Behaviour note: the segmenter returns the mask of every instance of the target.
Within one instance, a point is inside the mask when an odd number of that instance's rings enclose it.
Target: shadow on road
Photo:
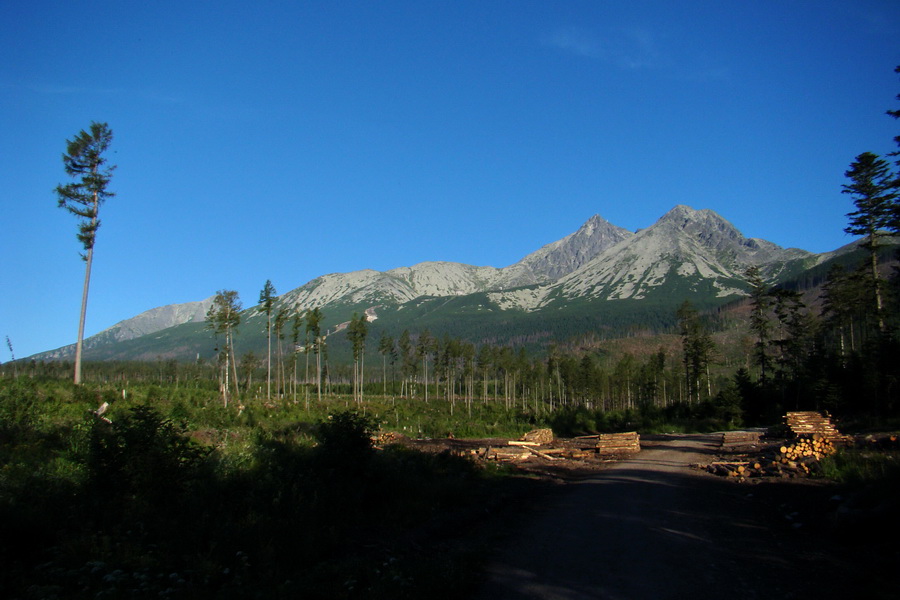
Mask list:
[[[479,598],[609,599],[672,598],[845,598],[857,597],[866,584],[835,558],[772,526],[752,497],[752,489],[689,469],[688,464],[708,461],[715,448],[711,436],[669,436],[651,441],[650,448],[595,477],[572,484],[537,510],[531,523],[506,546],[498,550]]]

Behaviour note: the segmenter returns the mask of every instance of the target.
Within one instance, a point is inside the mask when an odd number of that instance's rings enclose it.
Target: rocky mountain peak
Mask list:
[[[783,253],[783,249],[772,243],[746,237],[732,224],[717,213],[709,209],[696,210],[688,206],[678,205],[665,214],[651,228],[683,236],[688,240],[715,253],[723,253],[732,257],[740,264],[753,264],[777,259],[779,254]]]
[[[555,242],[546,245],[525,257],[513,266],[506,268],[514,272],[519,272],[523,284],[552,282],[578,269],[607,249],[634,235],[632,232],[612,224],[596,213],[575,232]],[[520,273],[527,273],[527,278]]]

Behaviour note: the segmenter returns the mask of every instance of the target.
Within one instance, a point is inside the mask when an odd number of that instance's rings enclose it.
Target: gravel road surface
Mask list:
[[[590,478],[564,486],[530,514],[525,525],[496,548],[488,570],[489,578],[477,598],[571,600],[602,599],[753,599],[890,597],[878,589],[867,595],[874,585],[819,539],[790,530],[790,524],[773,527],[771,506],[759,501],[759,485],[739,484],[707,474],[689,465],[710,463],[718,447],[718,435],[668,435],[642,439],[642,452]]]

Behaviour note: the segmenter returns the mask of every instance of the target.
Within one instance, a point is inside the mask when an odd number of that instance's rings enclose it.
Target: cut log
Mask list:
[[[535,455],[550,461],[555,461],[560,459],[549,455],[534,448],[529,446],[525,446],[524,448]]]
[[[759,443],[759,437],[760,435],[758,431],[732,431],[723,433],[721,444],[724,446],[751,445],[755,445]]]

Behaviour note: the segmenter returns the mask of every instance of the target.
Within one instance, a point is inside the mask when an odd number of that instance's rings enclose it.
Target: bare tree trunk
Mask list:
[[[75,361],[74,383],[77,385],[82,383],[82,364],[83,342],[89,286],[92,264],[93,247],[87,251],[86,258],[86,265],[79,324],[76,346]]]
[[[235,350],[233,346],[233,333],[230,329],[228,334],[230,341],[229,345],[231,356],[231,360],[232,372],[234,377],[236,392],[236,394],[239,398],[239,388],[237,384],[238,380],[236,366],[236,355]],[[227,369],[227,363],[226,366]]]
[[[94,240],[92,239],[91,244],[86,253],[85,258],[86,265],[78,332],[76,346],[74,383],[77,385],[82,383],[82,362],[84,330],[86,318],[86,310],[93,256],[93,248]],[[93,215],[91,225],[93,231],[96,231],[99,208],[99,198],[95,191],[93,198]],[[92,173],[96,173],[96,167],[92,169]]]
[[[317,339],[316,356],[316,363],[317,383],[316,381],[317,389],[317,395],[319,403],[321,403],[321,370],[320,349],[318,345],[320,343]]]

